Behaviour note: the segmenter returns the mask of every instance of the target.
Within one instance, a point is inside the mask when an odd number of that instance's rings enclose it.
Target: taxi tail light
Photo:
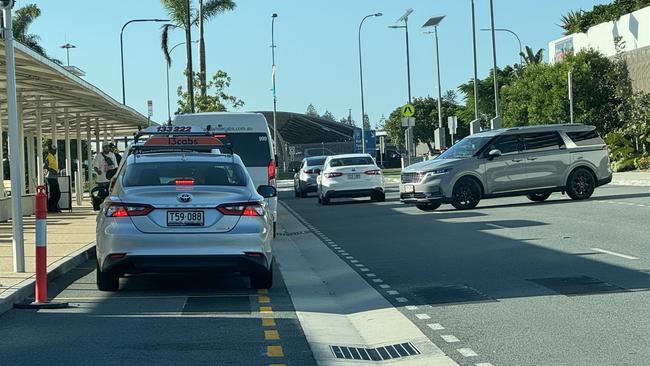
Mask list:
[[[269,185],[275,186],[276,182],[276,173],[275,160],[271,159],[268,166],[268,181]]]
[[[231,216],[247,216],[251,217],[264,215],[264,209],[260,203],[254,202],[248,202],[250,203],[245,203],[223,204],[217,207],[217,210],[224,215]]]
[[[121,204],[115,203],[109,205],[104,213],[108,217],[126,217],[141,216],[145,216],[152,212],[154,208],[150,205],[138,204]]]
[[[370,170],[365,172],[366,175],[375,176],[380,175],[382,174],[381,170],[375,169],[377,170]]]
[[[331,173],[326,173],[323,175],[327,178],[333,178],[340,177],[344,174],[340,172],[329,172]]]
[[[175,182],[176,185],[194,185],[195,182],[194,179],[177,179]]]

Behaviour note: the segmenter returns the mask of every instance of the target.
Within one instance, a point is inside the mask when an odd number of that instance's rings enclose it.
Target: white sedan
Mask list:
[[[373,200],[380,202],[385,201],[384,179],[382,171],[377,165],[373,158],[368,154],[347,154],[331,156],[325,160],[323,168],[320,174],[317,178],[318,190],[318,202],[324,205],[328,205],[333,198],[369,197]]]

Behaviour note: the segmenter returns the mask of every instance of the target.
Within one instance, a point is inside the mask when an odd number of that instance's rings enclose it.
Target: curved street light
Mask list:
[[[171,112],[170,91],[169,70],[171,66],[166,64],[166,72],[167,94],[167,99],[168,119],[168,123],[171,123]],[[178,47],[182,45],[185,45],[186,42],[180,42],[172,47],[169,51],[169,55],[171,56],[172,52]],[[194,41],[191,42],[193,43],[197,43],[200,41],[198,40]]]
[[[523,65],[523,58],[521,55],[523,52],[522,43],[520,37],[513,31],[509,29],[503,28],[495,28],[494,31],[496,31],[507,32],[515,36],[519,44],[520,55],[520,59]],[[491,29],[485,28],[484,28],[480,30],[483,31],[491,31]]]
[[[364,153],[366,152],[365,139],[365,128],[364,124],[365,118],[364,90],[363,81],[362,53],[361,42],[361,35],[362,27],[366,19],[373,17],[379,17],[383,15],[382,13],[375,13],[366,16],[362,19],[359,26],[358,35],[358,42],[359,64],[360,79],[361,99],[361,112],[362,116],[361,120],[362,138],[362,152]]]

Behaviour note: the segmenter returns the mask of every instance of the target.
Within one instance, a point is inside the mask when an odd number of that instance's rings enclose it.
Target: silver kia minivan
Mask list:
[[[538,202],[546,200],[552,192],[567,193],[574,201],[590,198],[595,188],[611,182],[612,176],[607,145],[597,133],[594,126],[578,124],[560,125],[545,125],[491,130],[468,136],[434,159],[409,166],[401,173],[400,198],[403,203],[414,204],[423,211],[433,211],[443,203],[451,203],[456,209],[470,209],[475,207],[481,199],[507,196],[526,195],[530,200]]]

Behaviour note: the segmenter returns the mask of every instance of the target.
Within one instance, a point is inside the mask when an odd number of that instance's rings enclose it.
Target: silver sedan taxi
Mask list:
[[[265,198],[277,196],[277,190],[271,186],[255,187],[240,158],[235,154],[223,153],[227,148],[208,132],[152,133],[146,143],[136,142],[111,184],[111,193],[104,202],[97,219],[96,241],[97,245],[97,287],[103,291],[116,291],[119,287],[119,278],[126,273],[207,271],[214,272],[237,272],[250,276],[252,288],[270,288],[273,280],[273,256],[271,247],[273,220]]]

